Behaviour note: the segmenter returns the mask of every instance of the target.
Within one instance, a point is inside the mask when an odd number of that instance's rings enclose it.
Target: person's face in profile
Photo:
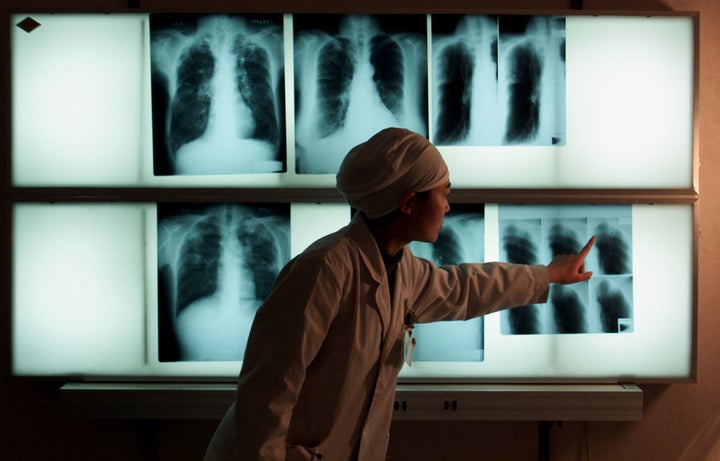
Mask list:
[[[415,195],[412,208],[411,223],[413,234],[413,240],[432,243],[436,241],[440,230],[442,226],[445,214],[449,212],[450,208],[448,201],[448,196],[450,192],[450,183]]]

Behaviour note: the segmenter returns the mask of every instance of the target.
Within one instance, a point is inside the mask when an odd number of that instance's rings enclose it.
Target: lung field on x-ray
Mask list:
[[[578,238],[579,236],[571,229],[559,223],[551,225],[549,236],[549,247],[553,256],[567,254],[577,254],[581,249],[583,245]]]
[[[583,299],[587,296],[580,296],[576,290],[581,289],[578,287],[567,287],[560,285],[552,287],[550,297],[550,305],[552,309],[554,332],[558,334],[579,333],[583,333],[588,331],[586,304]]]
[[[153,131],[155,174],[222,174],[284,171],[285,149],[283,33],[281,15],[200,15],[152,14],[150,18],[152,83]]]
[[[456,265],[465,262],[460,245],[459,237],[456,232],[447,224],[439,233],[436,241],[433,246],[433,260],[438,265]]]
[[[159,357],[161,361],[192,360],[242,360],[246,338],[257,308],[269,293],[280,268],[289,258],[289,207],[285,205],[180,205],[158,204]]]
[[[354,44],[348,39],[340,37],[323,45],[319,52],[318,65],[317,88],[319,93],[318,104],[319,117],[317,125],[317,132],[320,137],[327,137],[343,127],[346,118],[350,100],[348,91],[354,72],[355,64],[353,56]]]
[[[466,42],[448,44],[437,64],[445,71],[437,84],[440,91],[438,105],[440,115],[436,121],[435,141],[440,144],[453,143],[465,138],[470,130],[470,124],[473,69],[475,65],[475,58]]]
[[[193,224],[180,248],[177,272],[177,281],[174,285],[176,294],[173,314],[177,316],[190,304],[195,301],[211,295],[217,290],[219,267],[222,249],[222,233],[218,216],[210,215]],[[169,242],[162,242],[161,245],[171,244]]]
[[[587,315],[586,295],[581,296],[577,290],[585,291],[583,286],[572,286],[552,285],[549,303],[552,309],[554,332],[559,334],[568,333],[583,333],[589,330]],[[554,257],[560,255],[577,254],[583,245],[578,234],[573,228],[578,226],[567,225],[560,222],[556,222],[549,225],[548,245],[550,250],[550,256]],[[582,237],[586,236],[584,231]],[[585,224],[583,219],[581,224]]]
[[[535,219],[524,223],[524,229],[517,224],[512,224],[505,229],[502,238],[502,244],[505,254],[505,261],[520,264],[538,264],[538,246],[533,236],[532,229],[540,225]],[[518,307],[507,311],[507,320],[512,334],[536,334],[542,332],[542,327],[538,307],[534,305],[527,305]]]
[[[210,116],[210,109],[212,101],[212,91],[211,80],[214,74],[216,61],[207,39],[204,39],[194,44],[182,55],[177,72],[177,89],[171,106],[169,127],[168,142],[171,152],[175,153],[183,145],[201,136],[207,129]]]
[[[603,274],[614,275],[626,274],[631,272],[629,246],[621,232],[618,228],[614,227],[607,223],[603,222],[596,226],[595,230],[596,240],[595,246],[598,253],[599,266]]]
[[[540,122],[540,85],[542,77],[543,63],[541,56],[532,44],[523,44],[515,47],[511,52],[509,57],[510,61],[507,86],[508,92],[508,113],[505,132],[505,143],[518,143],[532,139],[537,135]]]
[[[630,302],[632,290],[631,279],[627,280],[619,279],[609,279],[607,280],[602,280],[598,283],[595,291],[596,295],[596,299],[600,308],[600,318],[602,331],[610,333],[617,332],[627,332],[632,330],[632,325],[627,323],[633,316]]]

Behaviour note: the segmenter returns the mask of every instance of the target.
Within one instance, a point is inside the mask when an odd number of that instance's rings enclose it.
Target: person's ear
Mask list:
[[[399,210],[404,214],[408,215],[412,213],[412,208],[414,204],[415,200],[416,192],[408,192],[401,198],[400,203]]]

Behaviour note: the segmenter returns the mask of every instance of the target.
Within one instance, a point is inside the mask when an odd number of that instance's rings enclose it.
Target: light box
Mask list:
[[[137,378],[141,379],[206,378],[235,379],[242,362],[238,360],[159,359],[159,282],[162,223],[157,204],[43,204],[21,203],[13,207],[12,372],[20,376],[77,376],[85,378]],[[620,223],[622,247],[631,252],[624,260],[631,263],[621,274],[609,274],[600,265],[599,247],[591,252],[587,263],[595,267],[595,280],[631,279],[631,306],[631,327],[611,332],[594,330],[561,334],[554,329],[531,334],[507,334],[503,329],[503,312],[484,317],[482,361],[460,356],[428,357],[402,369],[401,381],[486,381],[490,380],[553,381],[683,380],[693,376],[694,293],[693,205],[564,206],[560,205],[513,207],[487,204],[481,213],[484,259],[490,261],[503,259],[503,244],[507,220],[546,220],[546,230],[559,218],[567,229],[580,229],[575,223]],[[289,247],[277,246],[287,259],[318,237],[333,231],[350,220],[347,205],[306,203],[289,205],[290,228]],[[212,248],[218,246],[218,236],[196,238],[173,224],[176,243],[205,242]],[[221,214],[206,209],[203,216],[248,217],[255,212],[223,210]],[[477,231],[477,218],[469,228],[449,222],[451,229],[467,238]],[[278,227],[263,227],[278,241],[285,239]],[[614,234],[595,224],[587,226],[588,232],[602,231],[603,238]],[[574,240],[581,241],[587,236],[577,233]],[[478,245],[466,239],[462,245]],[[212,341],[222,341],[218,334]]]
[[[295,86],[302,65],[293,60],[302,34],[294,35],[294,15],[284,14],[276,40],[282,39],[284,86],[276,95],[285,105],[276,112],[284,121],[285,132],[273,139],[286,147],[283,158],[264,159],[254,174],[203,174],[155,175],[153,160],[153,140],[163,125],[162,121],[153,128],[153,96],[158,90],[153,81],[152,17],[146,14],[43,14],[31,15],[41,26],[29,33],[16,26],[27,16],[18,14],[11,17],[12,137],[12,181],[15,186],[77,186],[334,187],[334,173],[299,172],[296,164],[298,137],[307,136],[302,119],[296,127],[296,94],[311,97]],[[693,188],[693,152],[695,84],[695,17],[681,13],[657,16],[572,15],[564,18],[562,28],[553,27],[543,47],[561,46],[564,62],[553,64],[553,114],[547,114],[560,126],[557,144],[492,143],[471,145],[439,145],[451,171],[454,188]],[[432,25],[446,19],[444,15],[396,15],[397,22],[421,19],[426,25],[427,61],[428,88],[426,113],[414,118],[428,121],[411,126],[436,138],[442,114],[434,101],[443,86],[435,72],[444,64],[441,45],[446,38]],[[344,144],[325,146],[330,138],[321,138],[312,149],[328,148],[339,160],[350,146]],[[391,29],[351,15],[350,20],[360,20],[368,35]],[[402,120],[366,117],[375,130]],[[353,145],[371,134],[357,131],[342,137]],[[453,40],[478,45],[458,31],[448,35]],[[177,65],[173,61],[166,72],[171,76]],[[342,24],[342,15],[327,15]],[[532,42],[535,37],[526,35],[523,40]],[[362,76],[353,74],[353,83]]]

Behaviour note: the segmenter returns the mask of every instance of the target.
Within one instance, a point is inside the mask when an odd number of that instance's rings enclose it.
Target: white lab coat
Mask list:
[[[546,267],[505,264],[467,264],[438,268],[404,248],[396,272],[394,295],[392,299],[381,253],[359,213],[347,227],[318,241],[283,269],[272,292],[258,311],[250,336],[237,390],[234,439],[236,460],[272,460],[379,461],[385,458],[393,407],[396,378],[402,364],[405,313],[412,308],[417,322],[474,318],[504,308],[546,301],[549,289],[549,275]],[[224,425],[232,421],[232,408]]]

